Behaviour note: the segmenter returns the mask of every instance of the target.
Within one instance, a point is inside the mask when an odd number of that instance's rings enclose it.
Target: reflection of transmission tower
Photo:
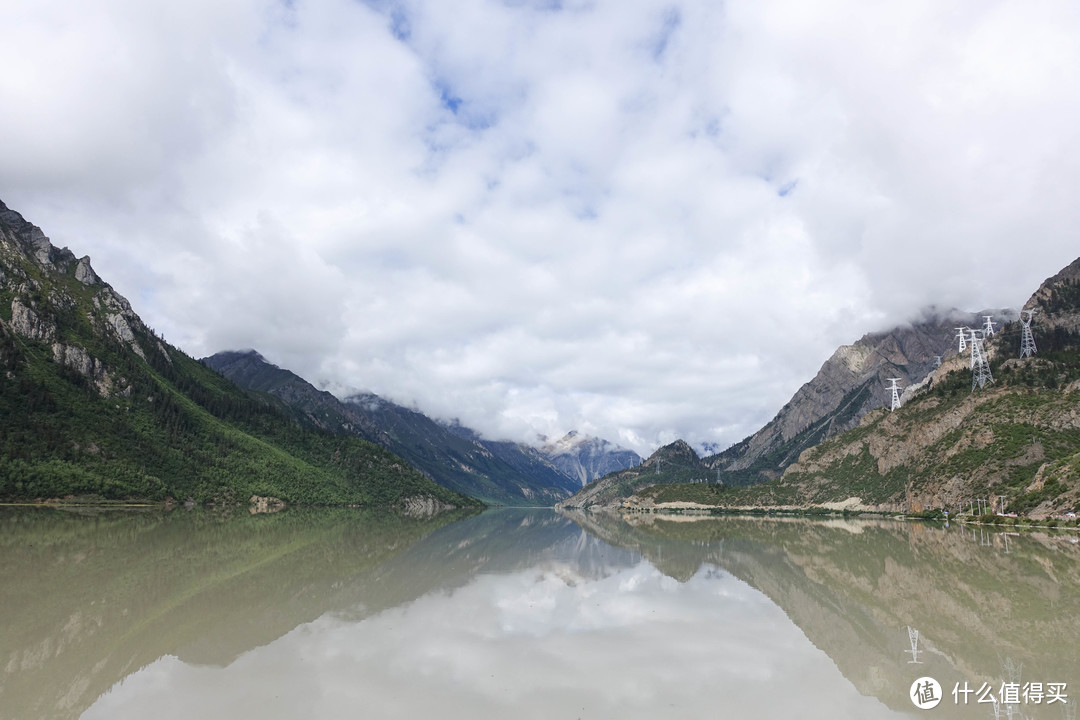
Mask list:
[[[911,650],[905,651],[911,654],[913,659],[907,662],[909,664],[923,664],[918,659],[919,647],[918,649],[919,631],[909,626],[907,627],[910,646]]]
[[[993,379],[983,345],[983,339],[978,337],[975,330],[971,330],[971,335],[970,339],[971,347],[971,359],[973,375],[972,380],[972,393],[976,387],[982,388],[987,384],[993,382]]]
[[[968,332],[968,328],[965,327],[955,328],[959,334],[957,336],[959,341],[958,346],[958,352],[964,352],[966,348],[966,333]]]
[[[988,337],[994,335],[995,332],[991,314],[986,316],[984,316],[985,320],[984,331],[984,337]]]
[[[885,388],[891,392],[891,405],[890,410],[894,411],[900,407],[900,399],[899,395],[900,391],[896,383],[902,378],[889,378],[891,385],[887,388]]]
[[[1031,329],[1031,323],[1033,318],[1034,310],[1026,310],[1021,312],[1022,332],[1022,337],[1020,354],[1020,358],[1029,357],[1037,352]],[[1022,317],[1026,312],[1027,318]]]

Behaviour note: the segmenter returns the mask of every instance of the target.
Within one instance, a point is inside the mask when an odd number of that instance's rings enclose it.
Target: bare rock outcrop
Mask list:
[[[404,514],[411,517],[429,517],[440,513],[446,511],[454,509],[454,506],[444,503],[429,495],[419,495],[407,497],[403,502],[401,509]]]
[[[79,260],[74,273],[77,280],[85,285],[95,285],[100,283],[100,279],[91,266],[89,256],[85,256]]]
[[[52,348],[53,356],[56,363],[72,369],[88,379],[102,396],[109,396],[117,386],[112,374],[108,372],[103,363],[92,356],[82,346],[53,343]]]
[[[28,339],[46,342],[52,342],[56,336],[56,324],[52,319],[36,311],[17,297],[12,301],[11,309],[12,313],[11,327],[18,334]]]

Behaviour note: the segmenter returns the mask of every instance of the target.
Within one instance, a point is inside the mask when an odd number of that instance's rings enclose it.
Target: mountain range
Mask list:
[[[467,427],[440,423],[420,413],[370,393],[357,393],[340,400],[328,392],[320,390],[290,371],[271,364],[255,351],[228,351],[204,358],[202,362],[243,388],[269,394],[281,400],[301,422],[330,432],[356,436],[377,444],[402,457],[426,476],[446,487],[491,504],[508,505],[551,505],[579,489],[580,484],[563,473],[538,451],[524,444],[485,440]]]
[[[566,507],[626,505],[640,510],[673,507],[774,507],[794,509],[820,505],[836,509],[905,512],[971,512],[977,507],[1041,516],[1080,511],[1080,312],[1080,258],[1041,284],[1022,308],[1033,312],[1032,331],[1038,353],[1020,358],[1022,326],[1018,321],[1006,322],[980,344],[993,380],[980,387],[973,381],[971,349],[946,348],[941,365],[917,365],[945,335],[948,325],[965,320],[955,315],[927,324],[865,338],[836,352],[820,371],[762,431],[718,455],[700,458],[682,441],[657,450],[642,466],[605,476],[560,505]],[[902,406],[894,412],[885,407],[884,375],[909,379]],[[963,325],[982,327],[982,312]],[[733,487],[758,480],[752,487]]]
[[[613,472],[640,464],[642,459],[637,453],[600,438],[580,434],[576,431],[571,431],[557,441],[550,441],[544,436],[540,437],[542,444],[540,452],[552,462],[563,474],[576,479],[584,486],[595,479]]]
[[[766,426],[736,445],[703,458],[682,441],[661,448],[646,460],[608,441],[572,432],[558,440],[540,439],[541,447],[488,439],[461,424],[441,422],[368,392],[339,399],[251,351],[218,353],[198,363],[156,335],[84,258],[53,245],[41,230],[0,202],[0,500],[29,500],[69,496],[115,500],[241,502],[250,497],[269,497],[302,504],[392,505],[416,511],[475,505],[475,499],[502,505],[615,504],[651,485],[765,486],[751,494],[729,495],[724,502],[810,503],[855,500],[850,506],[902,509],[948,506],[970,495],[991,495],[1021,511],[1054,511],[1077,503],[1080,431],[1074,400],[1080,357],[1080,259],[1046,281],[1023,307],[1036,313],[1037,357],[1008,359],[1021,334],[1015,310],[926,312],[915,322],[866,336],[837,350]],[[984,315],[992,315],[1001,330],[985,343],[996,385],[962,397],[969,362],[953,350],[958,326],[981,327]],[[884,414],[887,378],[898,378],[905,391],[902,411]],[[647,502],[662,501],[654,490]]]
[[[954,309],[946,312],[931,308],[923,311],[921,319],[885,331],[867,334],[852,344],[840,346],[822,366],[814,378],[802,386],[769,423],[748,438],[703,461],[706,467],[720,471],[725,483],[740,485],[774,479],[798,459],[801,452],[856,426],[867,413],[890,402],[887,379],[898,378],[900,387],[907,388],[924,380],[936,367],[935,363],[955,351],[957,327],[980,327],[989,315],[999,324],[1016,320],[1019,314],[1013,309],[984,310],[977,313],[966,313]]]

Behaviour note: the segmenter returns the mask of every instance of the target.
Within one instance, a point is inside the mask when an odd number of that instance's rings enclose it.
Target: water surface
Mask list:
[[[36,509],[0,511],[0,718],[501,718],[904,717],[929,712],[938,717],[995,717],[992,703],[953,704],[953,685],[991,686],[996,697],[1002,682],[1063,682],[1080,700],[1080,551],[1070,535],[1013,535],[892,521],[828,522],[727,518],[690,522],[652,517],[562,516],[546,510],[493,510],[476,516],[419,520],[347,510],[295,511],[257,516],[176,511],[76,513]],[[945,699],[934,711],[918,710],[907,697],[913,680],[926,674],[940,681]],[[998,706],[999,717],[1069,718],[1074,704]]]

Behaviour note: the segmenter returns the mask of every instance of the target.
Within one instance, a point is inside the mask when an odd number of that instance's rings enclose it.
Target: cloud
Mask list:
[[[728,444],[758,429],[838,346],[934,304],[972,308],[1020,304],[1041,280],[1073,259],[1080,217],[1070,189],[1080,168],[1078,12],[1068,2],[914,3],[888,8],[863,3],[555,2],[195,2],[169,7],[116,0],[85,6],[51,0],[9,8],[10,35],[1,48],[0,104],[11,109],[0,122],[0,197],[79,254],[90,253],[100,274],[127,295],[148,322],[195,356],[248,345],[313,380],[366,388],[498,436],[526,439],[580,428],[622,441],[643,452],[674,437]]]

